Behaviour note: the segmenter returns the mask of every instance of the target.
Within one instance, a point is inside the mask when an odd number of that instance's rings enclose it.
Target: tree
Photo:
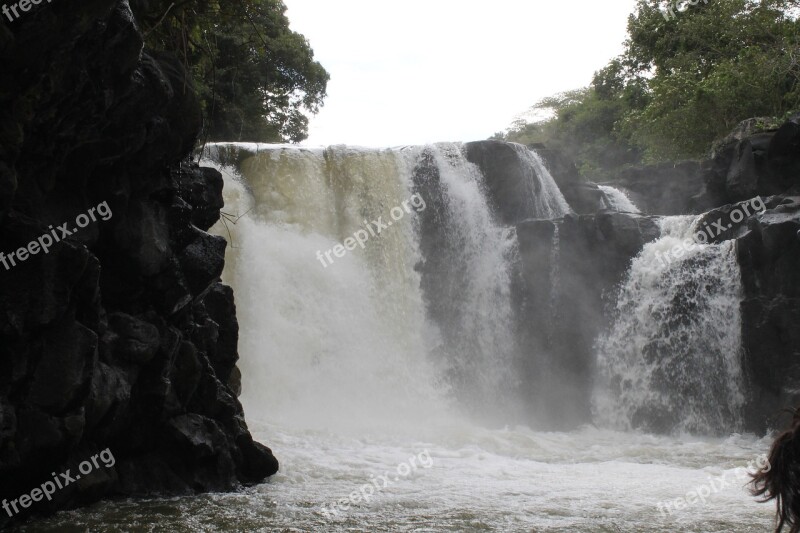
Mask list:
[[[640,107],[646,99],[643,88],[634,83],[626,84],[620,75],[619,62],[613,61],[609,66],[596,73],[590,87],[563,93],[543,99],[532,108],[539,111],[548,111],[552,118],[528,124],[522,123],[515,124],[506,136],[507,140],[526,144],[541,143],[572,155],[579,164],[582,173],[598,180],[611,178],[607,170],[641,161],[641,152],[617,131],[616,126],[630,109]]]
[[[665,5],[657,0],[639,0],[637,12],[630,16],[624,61],[630,79],[644,80],[651,98],[644,108],[628,113],[619,128],[643,149],[649,160],[704,156],[715,140],[727,134],[737,124],[747,118],[759,116],[782,118],[800,107],[800,45],[798,20],[789,15],[797,0],[731,0],[699,3],[667,21],[659,9]]]
[[[609,174],[620,165],[706,156],[716,140],[726,135],[742,120],[753,117],[768,117],[779,120],[800,109],[800,25],[797,18],[799,0],[718,0],[688,5],[674,17],[663,16],[668,4],[663,0],[639,0],[635,12],[630,16],[624,53],[595,74],[590,87],[541,101],[534,108],[547,107],[554,111],[553,118],[533,125],[516,125],[506,134],[509,140],[536,132],[540,141],[568,150],[574,154],[586,174]]]
[[[307,137],[308,115],[317,113],[325,98],[329,74],[316,60],[308,41],[301,35],[290,30],[285,6],[281,0],[236,0],[232,2],[213,0],[183,1],[156,0],[137,0],[131,4],[142,24],[147,46],[155,50],[173,51],[182,59],[194,78],[205,116],[204,136],[210,140],[277,142],[299,142]]]

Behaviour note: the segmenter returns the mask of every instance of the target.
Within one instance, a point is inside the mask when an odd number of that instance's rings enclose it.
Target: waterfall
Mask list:
[[[212,147],[212,160],[224,161],[223,153],[233,154],[235,167],[218,165],[225,175],[226,214],[239,215],[253,209],[233,226],[224,280],[234,286],[239,310],[241,367],[243,375],[243,400],[253,416],[312,427],[339,427],[355,422],[412,419],[421,408],[433,415],[443,396],[430,378],[437,373],[425,356],[425,320],[418,275],[413,268],[418,256],[412,220],[402,219],[359,250],[344,256],[326,268],[316,258],[317,251],[329,250],[362,227],[364,220],[387,219],[389,210],[410,197],[401,160],[387,150],[366,152],[344,147],[312,150],[290,147],[224,145]],[[228,230],[217,228],[226,237]]]
[[[425,251],[422,283],[429,313],[441,334],[433,348],[438,357],[446,362],[447,381],[454,387],[454,393],[469,410],[486,418],[495,419],[514,409],[510,392],[518,386],[515,370],[516,342],[513,329],[514,317],[511,296],[511,267],[517,252],[515,228],[500,227],[489,205],[484,177],[478,167],[467,161],[462,145],[442,143],[409,151],[405,157],[414,167],[413,178],[418,190],[430,200],[435,209],[425,214],[421,241]]]
[[[556,326],[559,320],[560,312],[561,286],[560,265],[560,226],[556,223],[554,226],[551,252],[549,277],[550,281],[550,298],[549,305],[550,311],[548,317],[547,331],[548,343],[552,345],[553,341],[553,334]]]
[[[552,219],[559,218],[571,212],[571,209],[540,155],[521,144],[511,143],[519,158],[522,163],[522,168],[526,175],[526,183],[529,187],[529,212],[533,218]]]
[[[610,186],[598,185],[603,194],[603,200],[606,208],[614,211],[639,214],[640,211],[625,193],[620,190]]]
[[[498,225],[487,199],[485,181],[479,169],[467,161],[462,145],[449,144],[381,150],[336,146],[323,149],[241,144],[211,144],[205,161],[224,172],[226,212],[230,218],[248,213],[234,224],[220,225],[214,231],[231,238],[224,280],[235,288],[240,322],[240,365],[243,375],[243,398],[249,415],[312,428],[419,424],[420,412],[433,421],[452,411],[455,398],[469,410],[477,406],[487,407],[483,414],[498,413],[509,404],[502,392],[514,389],[515,343],[510,288],[511,263],[516,251],[515,230]],[[326,267],[318,259],[318,252],[330,250],[378,218],[390,221],[389,212],[417,193],[426,203],[425,209],[411,213]],[[431,241],[430,227],[439,227],[441,240]]]
[[[614,327],[597,341],[598,371],[594,402],[595,418],[600,423],[621,429],[639,428],[655,431],[684,431],[704,433],[723,433],[742,428],[743,391],[740,304],[742,296],[741,276],[735,254],[735,241],[712,245],[695,244],[687,249],[685,243],[694,236],[696,220],[692,217],[668,217],[661,220],[661,239],[646,245],[633,262],[617,298]],[[680,250],[680,258],[666,256],[671,250]]]
[[[236,289],[241,327],[240,347],[244,402],[250,415],[313,428],[416,424],[422,411],[429,420],[443,420],[457,410],[466,411],[489,423],[511,423],[524,419],[522,398],[533,398],[520,378],[532,357],[521,350],[521,328],[512,291],[519,253],[516,230],[498,223],[484,175],[466,156],[461,144],[441,144],[381,150],[338,146],[316,149],[268,145],[220,144],[211,146],[206,160],[224,172],[227,221],[215,231],[231,238],[224,280]],[[634,261],[617,297],[613,327],[596,342],[597,364],[592,405],[597,422],[617,428],[715,433],[741,427],[743,395],[739,306],[742,288],[733,242],[694,246],[666,264],[664,255],[693,234],[692,217],[662,218],[660,239],[647,245]],[[537,153],[515,145],[530,194],[529,217],[539,219],[563,216],[570,209]],[[542,293],[549,312],[537,328],[549,336],[561,318],[562,293],[570,287],[559,271],[562,237],[557,224],[551,251],[549,293]],[[329,264],[319,258],[381,218],[393,224]],[[389,215],[414,196],[424,200],[424,207],[394,219]],[[546,367],[532,368],[533,375],[547,371]]]

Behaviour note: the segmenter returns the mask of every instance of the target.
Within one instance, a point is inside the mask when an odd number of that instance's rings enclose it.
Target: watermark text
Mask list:
[[[394,222],[399,222],[408,213],[412,212],[412,207],[418,212],[424,211],[426,207],[425,201],[420,194],[416,193],[408,200],[403,201],[401,205],[392,208],[390,212],[391,220],[384,221],[382,217],[378,217],[377,221],[368,222],[364,219],[364,227],[367,229],[361,229],[355,232],[352,237],[346,238],[343,243],[338,244],[331,249],[325,252],[317,251],[316,257],[325,269],[333,263],[335,258],[341,258],[345,256],[348,251],[354,251],[359,245],[363,250],[370,236],[376,237],[393,225]]]
[[[2,507],[7,513],[10,518],[17,514],[23,509],[29,508],[35,502],[41,502],[45,497],[48,501],[52,501],[52,496],[59,490],[81,479],[81,475],[89,475],[93,470],[101,468],[98,458],[106,468],[110,468],[114,466],[116,462],[114,456],[108,447],[105,450],[93,456],[89,460],[81,462],[78,468],[80,474],[71,475],[71,469],[67,469],[66,472],[58,474],[52,473],[53,480],[42,483],[40,487],[33,489],[29,494],[25,494],[16,499],[9,501],[5,499],[2,502]]]
[[[348,511],[350,506],[363,502],[369,503],[376,493],[380,492],[392,484],[409,475],[420,467],[427,469],[433,467],[433,459],[430,455],[427,449],[418,454],[409,458],[407,462],[402,463],[397,466],[394,474],[387,472],[380,476],[372,475],[369,483],[365,483],[359,489],[354,491],[346,498],[341,499],[327,507],[323,505],[322,512],[328,519],[339,515],[340,511]]]
[[[97,206],[89,209],[86,214],[78,215],[75,221],[76,228],[69,228],[69,222],[56,227],[49,226],[49,232],[45,233],[27,245],[7,254],[0,252],[0,263],[7,271],[21,263],[41,252],[48,254],[51,247],[65,238],[77,233],[79,229],[85,228],[92,222],[96,222],[98,214],[102,221],[109,221],[113,214],[107,203],[103,202]]]

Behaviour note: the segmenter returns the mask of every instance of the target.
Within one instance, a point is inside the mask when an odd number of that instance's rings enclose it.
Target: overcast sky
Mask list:
[[[545,96],[588,85],[593,73],[622,51],[628,17],[636,0],[403,0],[285,0],[292,28],[309,38],[316,57],[331,75],[326,102],[320,113],[311,119],[309,145],[345,144],[371,146],[391,146],[446,141],[467,141],[483,139],[508,127],[514,118]]]

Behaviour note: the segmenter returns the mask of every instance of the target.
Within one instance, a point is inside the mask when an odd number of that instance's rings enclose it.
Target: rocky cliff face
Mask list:
[[[747,231],[738,240],[738,257],[742,272],[745,296],[742,306],[743,335],[746,360],[750,381],[750,395],[747,414],[748,426],[758,433],[775,426],[780,409],[800,405],[800,314],[800,197],[775,197],[770,211],[749,221]]]
[[[467,159],[472,163],[478,166],[486,177],[486,184],[489,196],[500,221],[504,224],[512,225],[531,216],[528,199],[531,195],[523,166],[518,154],[510,143],[499,141],[480,141],[465,144]]]
[[[108,496],[226,490],[244,482],[256,482],[276,472],[277,462],[269,450],[250,437],[238,399],[237,325],[233,292],[219,282],[226,242],[205,232],[220,217],[222,180],[216,171],[199,168],[187,160],[200,128],[199,106],[179,60],[143,51],[142,37],[127,1],[91,0],[79,3],[43,3],[13,22],[0,22],[0,249],[6,259],[0,272],[0,498],[17,498],[51,478],[108,447],[116,459],[115,467],[96,471],[23,512],[47,512]]]

